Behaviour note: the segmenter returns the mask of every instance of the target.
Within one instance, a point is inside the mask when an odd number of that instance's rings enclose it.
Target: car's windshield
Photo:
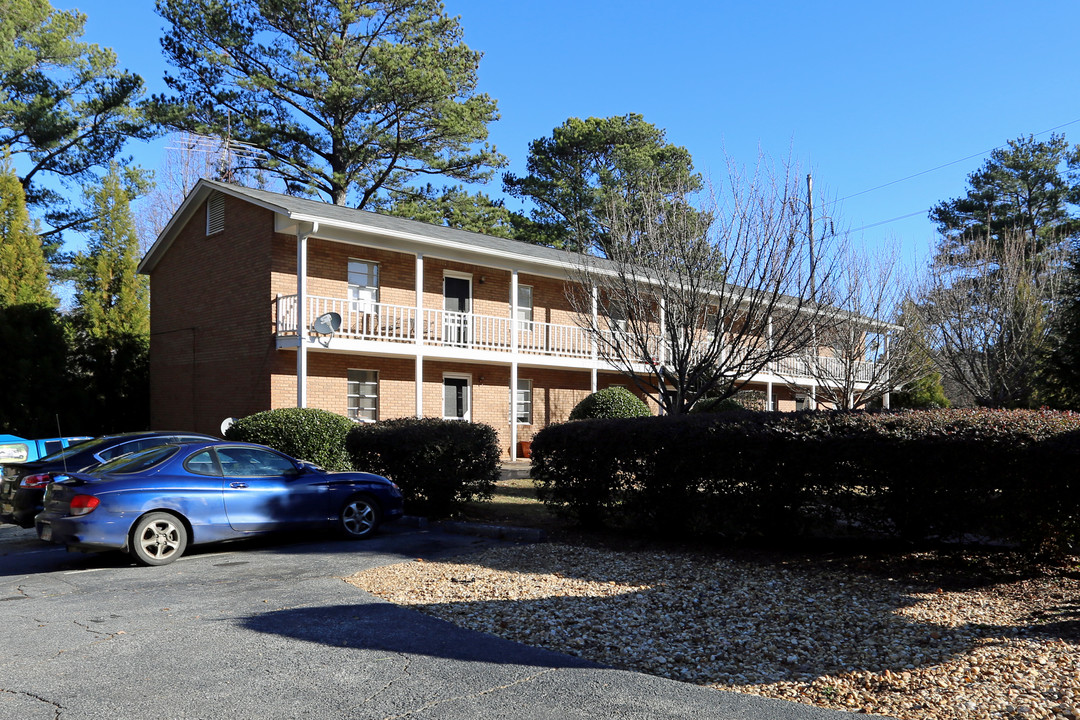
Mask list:
[[[103,474],[128,474],[142,471],[150,468],[170,457],[178,450],[177,446],[171,445],[160,445],[148,449],[120,456],[104,463],[93,469],[92,474],[96,475]]]

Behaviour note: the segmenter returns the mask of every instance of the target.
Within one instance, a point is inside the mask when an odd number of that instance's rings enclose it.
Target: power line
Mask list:
[[[843,201],[906,181],[974,158],[986,155],[996,150],[1004,148],[1007,144],[1003,144],[982,152],[974,154],[892,181],[834,200],[830,204],[835,205]],[[929,211],[918,211],[912,213],[873,223],[847,231],[856,232],[916,216]],[[1049,129],[1033,134],[1034,138],[1080,122],[1080,117]]]

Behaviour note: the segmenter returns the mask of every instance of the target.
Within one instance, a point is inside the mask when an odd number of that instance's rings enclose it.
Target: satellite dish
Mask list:
[[[335,312],[328,312],[316,318],[311,327],[312,331],[321,335],[332,334],[340,329],[342,321],[341,315]]]
[[[222,437],[224,437],[229,428],[236,422],[236,418],[229,417],[223,420],[220,426],[221,433]]]

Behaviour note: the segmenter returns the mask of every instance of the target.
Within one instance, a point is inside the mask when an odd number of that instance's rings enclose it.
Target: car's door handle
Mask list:
[[[234,482],[230,483],[230,488],[246,488],[248,487],[247,483],[241,482]]]

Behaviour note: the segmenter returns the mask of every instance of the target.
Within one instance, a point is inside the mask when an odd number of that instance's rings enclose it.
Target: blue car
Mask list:
[[[80,550],[124,550],[145,566],[173,563],[189,546],[252,536],[259,533],[306,528],[336,528],[344,538],[363,539],[375,533],[382,522],[402,516],[403,498],[397,486],[382,476],[359,472],[329,472],[261,445],[218,441],[162,445],[119,457],[83,473],[56,474],[45,495],[45,508],[34,520],[39,538]]]

